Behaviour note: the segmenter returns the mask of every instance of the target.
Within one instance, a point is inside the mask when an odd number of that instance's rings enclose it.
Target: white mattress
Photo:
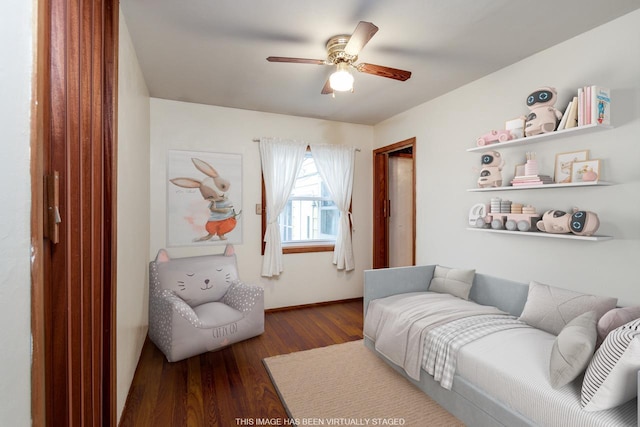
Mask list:
[[[464,346],[458,353],[457,368],[456,373],[541,426],[575,427],[606,426],[637,426],[637,412],[635,399],[616,409],[597,412],[584,412],[580,405],[580,390],[582,377],[557,390],[552,389],[549,383],[549,359],[555,336],[540,330],[531,328],[501,331],[479,339]]]

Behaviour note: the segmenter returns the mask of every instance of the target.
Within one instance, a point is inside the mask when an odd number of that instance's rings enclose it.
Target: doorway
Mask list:
[[[373,258],[372,268],[382,268],[415,265],[415,142],[415,137],[373,150]]]

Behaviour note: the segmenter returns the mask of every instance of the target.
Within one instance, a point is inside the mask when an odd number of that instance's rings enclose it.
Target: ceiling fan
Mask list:
[[[266,61],[273,62],[279,62],[324,65],[334,65],[337,69],[329,78],[322,89],[321,94],[332,94],[336,91],[353,91],[353,83],[354,79],[350,70],[354,69],[360,72],[393,79],[401,81],[405,81],[410,78],[412,72],[368,63],[355,63],[361,50],[378,31],[378,27],[369,22],[360,21],[352,35],[339,35],[331,37],[326,43],[327,55],[327,60],[269,56]]]

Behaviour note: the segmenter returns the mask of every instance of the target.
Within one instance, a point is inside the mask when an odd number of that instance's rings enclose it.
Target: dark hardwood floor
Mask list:
[[[266,357],[356,340],[362,338],[363,316],[363,305],[361,299],[350,301],[270,312],[265,315],[265,333],[257,337],[235,344],[222,350],[193,357],[179,362],[169,363],[153,343],[146,339],[120,422],[120,426],[151,426],[155,427],[170,426],[237,426],[237,418],[267,418],[286,419],[287,415],[261,360]]]

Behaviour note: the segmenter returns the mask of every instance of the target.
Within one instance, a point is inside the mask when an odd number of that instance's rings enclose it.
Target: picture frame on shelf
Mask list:
[[[578,183],[583,182],[598,182],[600,178],[601,172],[601,163],[600,159],[590,159],[592,160],[578,161],[572,163],[572,167],[571,176],[572,182]]]
[[[514,170],[514,177],[518,176],[522,176],[525,175],[525,164],[523,163],[521,164],[516,164]]]
[[[581,162],[589,159],[589,150],[560,153],[556,154],[554,173],[554,182],[558,184],[572,182],[572,164],[575,162]]]

